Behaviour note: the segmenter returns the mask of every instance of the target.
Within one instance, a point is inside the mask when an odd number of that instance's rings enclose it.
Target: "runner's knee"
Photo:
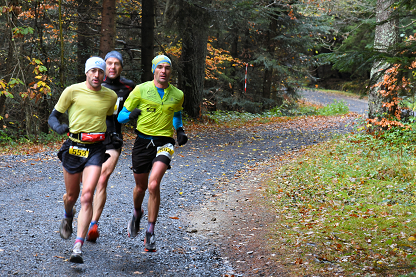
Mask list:
[[[92,193],[89,191],[85,192],[83,192],[81,196],[81,204],[89,204],[87,203],[91,204],[93,201],[93,193]]]
[[[66,197],[65,202],[68,203],[75,203],[77,201],[78,195],[72,194],[67,194]]]
[[[160,187],[159,183],[155,180],[150,182],[149,181],[148,189],[150,194],[158,195],[160,192]]]

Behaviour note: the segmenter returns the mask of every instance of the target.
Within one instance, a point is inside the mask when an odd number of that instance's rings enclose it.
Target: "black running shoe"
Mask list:
[[[62,238],[67,239],[70,237],[73,231],[72,225],[73,219],[73,217],[69,218],[63,218],[61,222],[59,231]],[[76,212],[75,206],[73,209],[72,216],[74,216]]]
[[[155,234],[153,233],[146,232],[146,235],[144,243],[145,245],[145,251],[148,252],[155,252],[156,250],[156,241]]]
[[[128,237],[132,238],[136,237],[139,231],[140,227],[140,221],[143,215],[144,211],[142,209],[141,212],[138,218],[135,218],[133,214],[133,216],[131,220],[128,223],[127,229],[128,233]]]

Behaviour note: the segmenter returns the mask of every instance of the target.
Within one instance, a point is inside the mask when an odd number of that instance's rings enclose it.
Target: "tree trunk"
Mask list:
[[[50,113],[48,99],[47,95],[43,95],[39,102],[38,110],[39,118],[38,126],[36,126],[35,135],[38,135],[38,131],[44,133],[48,133],[49,131],[48,118]],[[39,47],[43,55],[42,61],[44,66],[49,70],[50,69],[49,56],[45,47],[45,42],[44,44],[43,36],[44,28],[42,24],[40,24],[38,11],[39,11],[41,3],[37,2],[35,12],[35,26],[37,31],[39,43]],[[61,41],[62,45],[63,43],[62,39]]]
[[[90,0],[77,0],[78,8],[78,12],[79,18],[77,32],[77,67],[78,71],[77,78],[77,82],[83,82],[86,78],[84,70],[85,70],[85,62],[91,55],[93,47],[93,43],[90,37],[92,34],[88,32],[89,28],[87,20],[90,8],[92,4]]]
[[[274,52],[275,46],[274,39],[276,32],[277,25],[277,21],[275,19],[271,19],[271,20],[268,32],[267,30],[266,43],[267,49],[269,54],[271,58],[274,56]],[[269,67],[271,68],[265,68],[264,72],[263,81],[263,92],[262,94],[263,98],[271,99],[271,87],[273,75],[273,67]]]
[[[101,24],[99,57],[100,55],[103,59],[107,53],[115,49],[116,27],[116,0],[103,0],[102,20]]]
[[[238,58],[238,43],[239,41],[238,28],[233,28],[233,38],[232,38],[230,54],[233,58]],[[236,80],[236,71],[238,68],[238,66],[233,66],[233,70],[231,73],[231,78],[234,80]],[[235,81],[232,85],[232,94],[234,94],[238,89],[238,83],[236,82]]]
[[[26,97],[26,98],[22,100],[21,106],[24,107],[25,115],[25,129],[27,138],[29,139],[31,138],[31,134],[33,134],[32,127],[33,120],[32,117],[32,111],[30,101],[28,97]]]
[[[179,21],[182,42],[181,67],[180,87],[183,91],[185,96],[184,109],[187,114],[193,118],[200,118],[201,116],[202,95],[203,95],[207,49],[209,19],[209,15],[207,10],[201,7],[191,4],[187,1],[179,1],[181,9]],[[202,4],[208,5],[211,1],[209,0],[199,2]]]
[[[6,34],[6,37],[8,41],[8,50],[6,68],[6,76],[3,80],[7,83],[9,82],[12,70],[15,65],[14,48],[15,48],[13,39],[12,28],[16,23],[17,17],[14,11],[10,12],[6,9],[5,16],[6,14],[7,25],[9,28]],[[7,98],[4,94],[0,94],[0,129],[2,129],[5,124],[4,118],[6,109],[5,104]],[[9,3],[9,7],[18,7],[18,0],[13,0]]]
[[[375,32],[374,45],[375,49],[381,52],[385,52],[388,48],[392,46],[397,42],[398,34],[398,18],[394,19],[391,19],[385,23],[376,26]],[[384,88],[380,86],[377,86],[370,89],[368,98],[369,108],[369,112],[368,117],[371,119],[383,117],[383,114],[393,114],[387,107],[383,107],[383,103],[390,102],[391,98],[390,96],[385,97],[379,93]],[[376,15],[376,19],[377,23],[387,20],[391,15],[393,10],[390,6],[395,2],[392,0],[377,0]],[[382,70],[388,67],[388,64],[381,62],[375,62],[371,71],[371,78],[374,83],[380,83],[384,77],[377,74]]]
[[[61,52],[60,61],[59,73],[60,79],[60,83],[61,87],[63,87],[66,81],[65,74],[66,63],[65,58],[64,49],[63,27],[62,12],[62,0],[59,0],[59,25],[60,49],[60,54]]]
[[[142,0],[142,15],[141,38],[141,70],[142,68],[141,81],[144,82],[149,81],[153,79],[153,74],[151,69],[152,67],[152,60],[154,56],[154,18],[155,14],[154,9],[154,0]]]

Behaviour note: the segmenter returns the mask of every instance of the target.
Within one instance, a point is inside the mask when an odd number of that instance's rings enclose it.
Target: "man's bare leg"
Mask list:
[[[100,218],[106,202],[107,196],[107,188],[109,179],[116,166],[120,154],[120,150],[112,149],[106,151],[110,156],[104,164],[102,165],[101,174],[97,184],[95,193],[93,201],[93,214],[91,223],[89,227],[90,227],[88,232],[87,239],[89,241],[95,242],[98,237],[99,237],[98,226],[95,226]]]

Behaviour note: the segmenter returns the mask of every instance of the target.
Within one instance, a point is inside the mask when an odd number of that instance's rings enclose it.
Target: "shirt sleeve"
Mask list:
[[[56,110],[61,113],[65,113],[67,109],[71,106],[72,102],[72,91],[71,87],[67,87],[62,93],[55,107]]]
[[[129,116],[131,112],[126,109],[128,108],[124,107],[123,108],[118,115],[117,120],[120,123],[125,123],[129,122],[130,119]]]
[[[176,130],[181,127],[183,127],[183,125],[181,111],[177,111],[179,112],[174,112],[173,121],[173,125],[175,129]]]
[[[124,104],[124,106],[128,111],[132,111],[139,106],[141,96],[139,86],[136,86],[130,93]]]

